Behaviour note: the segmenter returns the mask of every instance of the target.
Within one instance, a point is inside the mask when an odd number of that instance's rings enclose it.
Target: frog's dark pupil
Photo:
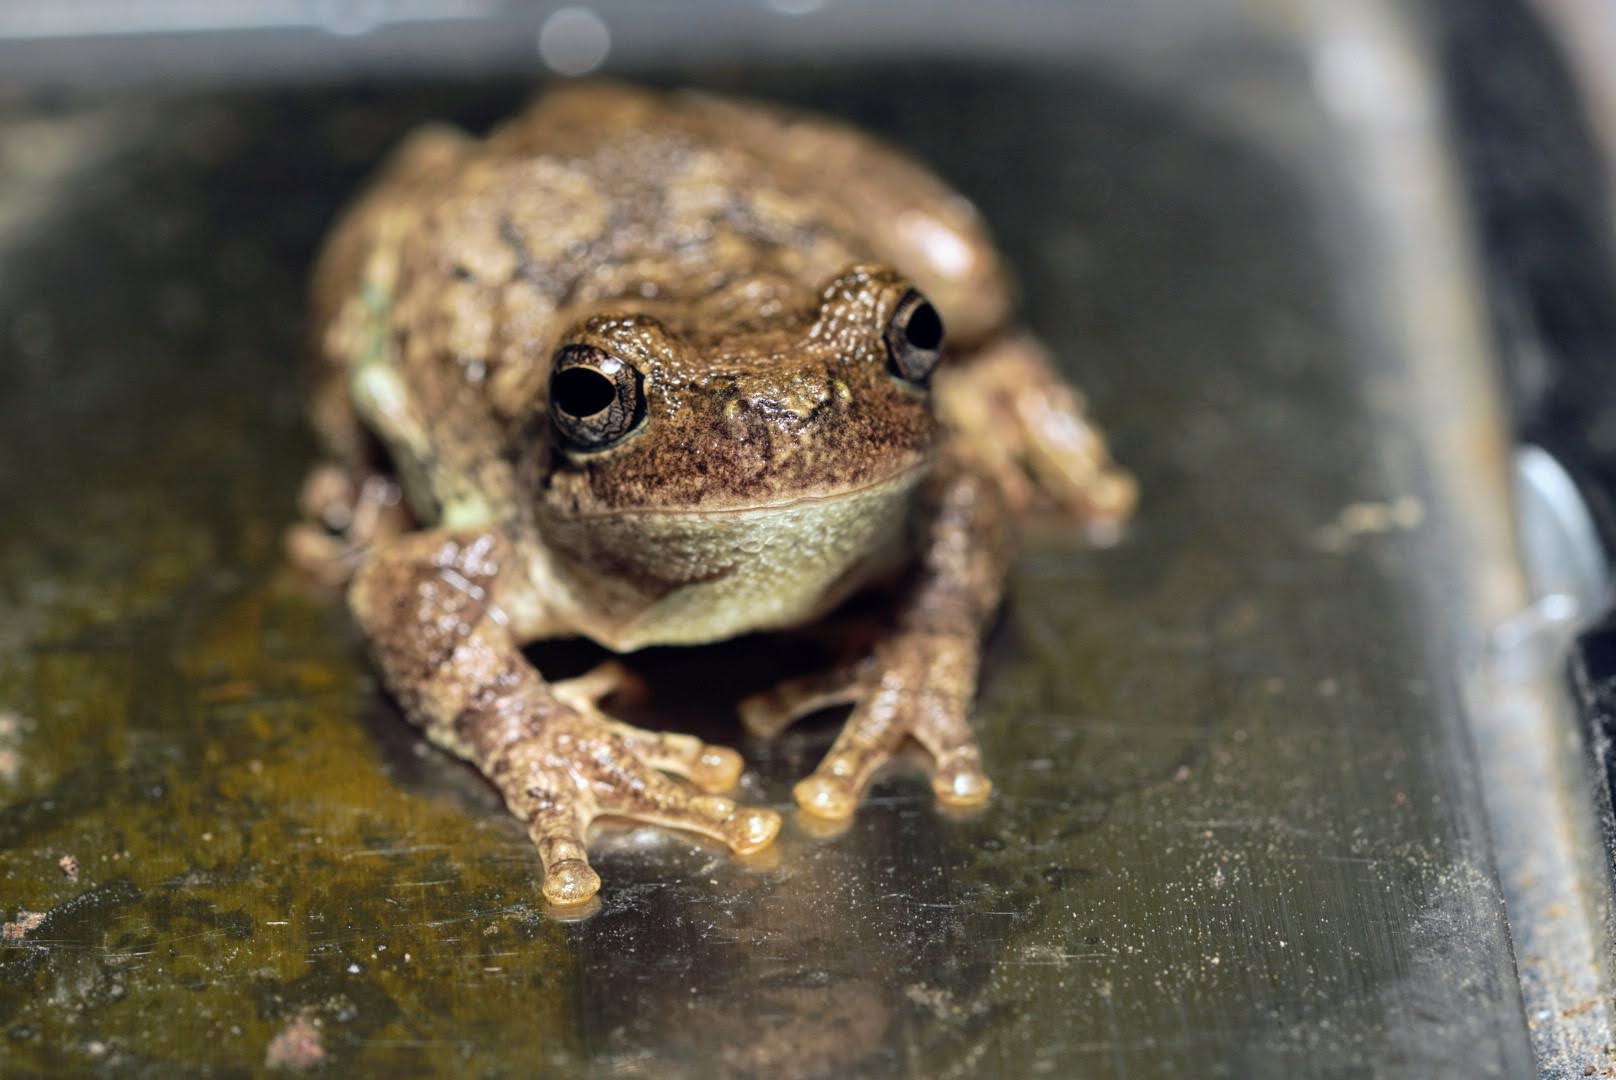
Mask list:
[[[571,416],[581,418],[591,416],[604,410],[617,399],[616,386],[610,378],[593,369],[575,366],[557,373],[552,382],[552,401],[557,409]]]
[[[934,307],[929,303],[924,302],[913,308],[905,327],[905,337],[908,343],[916,349],[929,351],[937,349],[941,344],[943,336],[943,328],[941,320]]]

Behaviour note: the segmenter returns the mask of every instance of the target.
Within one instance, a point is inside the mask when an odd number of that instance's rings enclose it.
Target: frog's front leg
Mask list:
[[[897,626],[868,658],[824,675],[794,680],[742,704],[742,717],[752,731],[767,735],[815,709],[848,701],[857,702],[839,737],[817,769],[794,788],[797,801],[804,810],[829,819],[851,816],[869,779],[907,737],[914,737],[934,758],[933,788],[938,799],[948,805],[969,806],[984,802],[992,791],[968,717],[976,689],[983,629],[998,605],[1011,548],[1003,495],[993,480],[957,455],[947,453],[930,483],[930,514],[921,567],[900,612]]]
[[[371,555],[355,579],[348,598],[387,683],[408,716],[437,744],[473,763],[499,789],[512,812],[527,823],[544,865],[543,896],[556,905],[578,904],[591,898],[601,885],[586,856],[586,829],[596,816],[609,815],[698,832],[722,841],[739,854],[767,847],[779,830],[780,816],[769,810],[742,807],[715,793],[733,786],[741,771],[740,755],[689,736],[645,731],[611,719],[598,709],[598,700],[621,684],[620,673],[608,669],[556,684],[547,683],[521,653],[520,642],[534,628],[523,625],[521,612],[538,610],[534,589],[510,540],[499,532],[435,532],[410,535]],[[703,790],[699,794],[665,777],[659,769],[684,776]]]

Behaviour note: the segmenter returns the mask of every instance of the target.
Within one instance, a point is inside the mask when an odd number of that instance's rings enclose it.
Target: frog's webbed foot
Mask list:
[[[545,867],[541,893],[552,905],[575,905],[591,899],[600,888],[600,878],[588,863],[585,838],[589,824],[597,817],[610,816],[695,832],[718,840],[740,855],[764,849],[778,834],[782,820],[773,810],[743,806],[716,793],[734,785],[741,772],[741,758],[731,749],[706,744],[692,736],[645,731],[609,718],[561,684],[556,686],[559,708],[546,717],[535,733],[514,739],[494,753],[484,768],[515,815],[525,821]],[[700,791],[694,791],[662,774],[666,771],[690,780]]]
[[[1057,373],[1044,350],[1031,337],[1019,336],[998,341],[959,366],[939,369],[935,389],[938,411],[953,432],[961,452],[995,481],[1013,512],[1020,514],[1050,509],[1080,520],[1102,537],[1112,534],[1129,517],[1137,499],[1137,486],[1131,474],[1114,463],[1103,435],[1088,417],[1083,396]]]
[[[976,643],[970,636],[951,633],[899,632],[863,661],[784,682],[741,703],[742,720],[753,734],[775,735],[797,719],[823,708],[852,702],[856,705],[832,747],[815,771],[796,785],[793,793],[802,810],[823,818],[842,819],[851,816],[871,778],[909,736],[913,738],[934,758],[933,790],[940,803],[964,809],[987,801],[993,788],[982,767],[980,751],[968,721],[977,668]]]
[[[293,566],[328,588],[342,588],[352,579],[369,548],[387,543],[408,528],[409,521],[396,480],[373,472],[356,478],[349,468],[330,462],[314,465],[306,478],[298,500],[302,520],[289,527],[285,535],[286,554]]]

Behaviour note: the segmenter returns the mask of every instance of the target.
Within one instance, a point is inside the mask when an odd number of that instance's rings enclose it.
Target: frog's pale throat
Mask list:
[[[610,577],[615,583],[611,603],[603,605],[598,590],[590,594],[598,624],[591,637],[616,651],[630,651],[652,644],[700,644],[750,632],[798,626],[815,619],[862,588],[894,576],[910,558],[919,487],[928,467],[923,462],[856,490],[802,497],[773,505],[688,511],[626,510],[555,523],[552,533],[558,566],[566,579]]]

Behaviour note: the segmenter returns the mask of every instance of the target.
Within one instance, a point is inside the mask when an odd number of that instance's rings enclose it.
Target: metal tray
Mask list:
[[[0,851],[0,901],[46,916],[0,947],[0,1062],[8,1072],[233,1073],[301,1062],[362,1073],[716,1076],[1517,1076],[1534,1060],[1470,724],[1492,629],[1531,605],[1512,531],[1509,447],[1430,59],[1409,26],[1380,4],[1323,4],[1229,34],[1183,18],[1166,34],[1090,16],[1082,47],[986,54],[644,69],[651,78],[799,102],[855,119],[909,147],[978,200],[1023,279],[1025,317],[1085,388],[1145,492],[1135,528],[1107,550],[1051,534],[1029,538],[987,661],[978,721],[998,795],[981,816],[939,815],[914,761],[890,770],[850,829],[827,836],[792,818],[773,855],[746,863],[687,837],[625,827],[597,832],[603,905],[574,923],[543,912],[529,843],[475,774],[424,746],[379,693],[342,610],[283,571],[277,540],[311,451],[296,383],[304,273],[324,226],[393,139],[428,117],[484,127],[532,92],[530,78],[9,94],[0,106]],[[742,743],[732,703],[794,661],[779,640],[637,656],[657,692],[649,714],[743,747],[749,796],[782,808],[835,729],[813,723],[773,744]],[[561,645],[539,655],[552,671],[587,665],[591,650]]]

